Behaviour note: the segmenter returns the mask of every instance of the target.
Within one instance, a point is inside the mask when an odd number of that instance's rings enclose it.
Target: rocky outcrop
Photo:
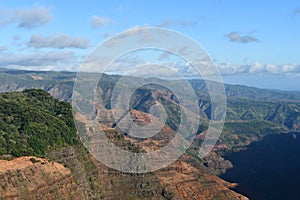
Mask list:
[[[111,170],[99,163],[97,164],[99,172],[99,180],[101,180],[101,187],[103,192],[103,197],[110,198],[117,198],[126,197],[134,199],[140,199],[144,198],[149,199],[167,199],[212,200],[218,199],[223,200],[247,200],[248,198],[233,191],[237,184],[227,182],[216,176],[210,174],[203,165],[196,166],[195,160],[188,155],[184,155],[180,159],[169,166],[154,172],[138,175],[132,175]],[[123,137],[123,144],[126,145],[131,144],[148,152],[154,151],[166,145],[174,136],[174,132],[169,127],[165,126],[156,136],[142,140],[137,139],[124,135]],[[112,120],[110,111],[101,108],[101,112],[104,117],[102,121],[98,120],[102,125],[102,129],[113,142],[112,134],[116,134],[117,130],[113,128],[105,126],[111,124]],[[141,111],[131,110],[131,114],[134,120],[138,123],[145,124],[150,123],[150,115]],[[76,118],[85,123],[87,130],[85,131],[89,132],[88,124],[83,115],[78,114]],[[152,118],[155,122],[158,119]],[[131,191],[130,193],[123,191]],[[121,189],[113,190],[117,188]]]
[[[20,157],[10,161],[4,160],[0,160],[0,199],[81,199],[87,199],[85,192],[81,190],[74,179],[70,170],[66,168],[62,165],[58,163],[49,161],[45,159],[34,157],[24,156],[26,157]]]
[[[185,161],[181,160],[178,160],[166,168],[160,170],[156,173],[162,185],[165,186],[166,190],[172,193],[174,199],[197,200],[216,200],[214,199],[227,200],[229,199],[234,200],[247,200],[248,198],[231,190],[233,188],[237,186],[237,184],[229,183],[219,178],[201,170],[194,167]]]

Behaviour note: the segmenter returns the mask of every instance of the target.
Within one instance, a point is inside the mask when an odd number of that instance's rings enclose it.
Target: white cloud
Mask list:
[[[106,72],[113,74],[123,74],[134,69],[136,67],[141,66],[160,65],[168,67],[179,74],[185,77],[192,77],[199,76],[199,73],[208,77],[214,76],[218,74],[214,68],[215,64],[219,71],[222,76],[228,76],[235,75],[233,76],[246,75],[287,75],[285,76],[294,75],[300,75],[300,65],[292,64],[279,65],[277,64],[263,64],[259,62],[255,62],[251,64],[247,64],[241,65],[233,64],[229,62],[212,64],[210,58],[208,57],[199,60],[194,63],[190,63],[180,59],[176,59],[177,57],[167,52],[152,54],[153,55],[157,55],[156,61],[155,59],[150,62],[143,54],[135,54],[133,51],[131,54],[117,59],[110,65]],[[149,73],[153,75],[154,74],[160,74],[159,78],[160,77],[164,77],[173,76],[173,74],[168,74],[166,69],[162,70],[157,69],[155,72],[147,72],[153,68],[146,69],[145,74]],[[90,70],[93,71],[97,65],[97,64],[92,63]],[[196,71],[193,66],[197,66],[197,69],[200,69],[200,72]]]
[[[111,23],[111,19],[106,17],[94,16],[93,16],[91,20],[92,24],[92,27],[95,28],[95,29],[108,24]]]
[[[41,26],[46,24],[52,20],[52,16],[50,12],[50,9],[42,6],[37,6],[39,7],[27,7],[15,10],[11,9],[4,8],[0,8],[0,26],[4,26],[8,24],[15,23],[17,23],[18,27],[21,28],[30,29]]]
[[[49,52],[40,52],[28,54],[15,54],[9,53],[1,54],[0,57],[0,66],[6,68],[29,69],[36,69],[40,70],[47,69],[47,70],[54,69],[59,69],[64,70],[68,68],[72,67],[78,64],[78,59],[76,55],[71,51],[51,51]]]
[[[231,32],[227,34],[224,36],[228,38],[230,42],[237,42],[245,44],[248,43],[254,42],[258,42],[260,41],[256,38],[252,36],[248,35],[241,35],[237,32]]]
[[[265,70],[268,72],[275,74],[280,74],[278,73],[282,72],[281,67],[277,65],[273,64],[266,64],[265,66]]]
[[[36,48],[57,48],[61,49],[66,48],[79,48],[84,49],[89,47],[90,46],[89,41],[88,39],[79,37],[72,37],[64,34],[58,33],[55,34],[47,36],[43,36],[39,34],[32,35],[30,40],[28,44],[28,46]]]
[[[231,62],[225,62],[227,63],[222,63],[218,64],[218,67],[222,75],[230,75],[234,74],[245,73],[249,72],[250,67],[251,68],[249,65],[236,65],[229,63]]]
[[[282,71],[285,73],[299,73],[300,71],[300,65],[292,65],[288,64],[290,65],[283,65],[282,67]]]
[[[0,52],[3,52],[7,50],[8,48],[5,46],[0,46]]]
[[[33,28],[43,25],[51,21],[52,17],[52,16],[48,8],[46,8],[41,6],[39,7],[31,7],[33,8],[28,7],[21,9],[16,10],[14,16],[14,18],[17,22],[19,27],[22,28],[30,29]]]
[[[197,25],[197,23],[192,21],[180,20],[176,20],[166,19],[164,20],[157,26],[162,27],[168,27],[176,25],[186,27],[190,26]]]
[[[254,73],[263,71],[264,70],[264,66],[260,63],[258,62],[254,62],[251,66],[249,70],[250,73]]]
[[[283,75],[289,75],[293,74],[294,75],[299,74],[300,76],[300,65],[292,64],[279,65],[275,64],[269,64],[271,63],[266,64],[262,64],[258,62],[254,62],[253,64],[247,65],[234,65],[230,63],[223,64],[219,64],[218,66],[220,71],[222,75],[233,75],[233,74],[237,75],[242,73],[245,74],[264,74]]]
[[[7,24],[12,22],[12,17],[11,10],[8,9],[3,7],[0,7],[0,27],[3,26],[7,25]]]
[[[159,42],[152,35],[148,34],[146,34],[148,30],[146,29],[142,29],[144,28],[139,26],[135,26],[128,29],[120,34],[116,35],[108,40],[109,41],[106,41],[104,45],[108,47],[114,47],[121,44],[129,38],[132,37],[135,41],[134,42],[146,43]],[[138,40],[136,40],[137,38]]]

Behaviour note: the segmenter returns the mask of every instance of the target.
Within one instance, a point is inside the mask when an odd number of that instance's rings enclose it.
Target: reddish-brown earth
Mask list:
[[[158,181],[157,185],[161,185],[169,194],[167,198],[178,199],[198,199],[213,200],[217,199],[226,200],[230,199],[237,200],[246,200],[248,198],[233,191],[232,188],[236,187],[237,185],[233,183],[229,183],[214,175],[210,175],[208,171],[200,167],[195,167],[192,163],[194,162],[192,158],[185,155],[180,158],[180,159],[169,166],[155,172],[152,175],[156,176]],[[129,142],[148,152],[157,150],[167,144],[168,141],[173,138],[174,132],[170,128],[165,126],[161,131],[162,136],[155,138],[150,138],[143,140],[137,140],[131,137],[124,136],[125,141]],[[150,123],[150,118],[149,114],[134,110],[131,113],[138,122]],[[113,178],[109,175],[109,170],[105,168],[99,163],[99,169],[101,169],[103,173],[101,173],[102,178]],[[104,114],[105,110],[103,107],[101,111],[105,119],[106,124],[111,124],[112,119],[109,119],[110,113]],[[115,130],[108,126],[102,126],[104,131],[111,132]],[[114,187],[110,184],[106,184],[105,187]],[[85,121],[80,115],[79,117],[81,121]],[[147,180],[145,178],[139,177],[143,181]]]
[[[152,173],[138,174],[133,174],[123,173],[109,168],[98,161],[91,155],[88,158],[90,162],[94,163],[89,170],[94,172],[89,175],[85,174],[87,169],[82,164],[76,157],[76,152],[70,148],[52,155],[61,163],[69,163],[69,166],[73,166],[71,170],[56,162],[49,161],[45,159],[33,157],[21,157],[10,161],[0,160],[0,199],[91,199],[91,191],[96,199],[192,199],[197,199],[213,200],[217,199],[226,200],[230,199],[237,200],[241,199],[246,200],[246,197],[237,193],[232,190],[236,185],[225,181],[216,176],[212,175],[202,167],[197,164],[194,159],[189,156],[185,155],[169,166]],[[165,126],[158,137],[150,138],[143,140],[138,140],[125,136],[122,140],[125,145],[133,145],[135,149],[141,149],[144,151],[154,151],[165,145],[174,136],[174,132],[170,128]],[[111,121],[111,113],[104,113],[106,125],[102,125],[103,130],[111,135],[112,141],[119,142],[115,134],[122,134],[115,129],[110,127]],[[149,114],[144,113],[134,110],[131,114],[138,120],[143,123],[149,123]],[[76,118],[85,124],[88,136],[91,136],[90,129],[91,124],[83,116],[77,113]],[[89,182],[94,186],[87,191],[88,186]],[[88,182],[85,181],[85,176],[89,177]]]
[[[83,199],[87,199],[85,192],[76,184],[72,175],[71,171],[60,164],[55,162],[51,162],[45,159],[34,157],[25,156],[17,158],[10,161],[0,160],[0,199],[76,199],[80,200]]]

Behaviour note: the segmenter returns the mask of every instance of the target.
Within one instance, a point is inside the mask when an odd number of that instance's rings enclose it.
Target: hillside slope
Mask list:
[[[79,200],[88,199],[88,197],[84,190],[77,185],[70,170],[66,168],[62,165],[55,162],[51,162],[45,159],[35,157],[23,156],[10,161],[0,160],[0,175],[1,179],[0,188],[0,199],[50,199],[77,199]]]
[[[0,175],[4,180],[1,186],[0,196],[6,199],[54,199],[58,198],[67,199],[170,199],[186,199],[184,191],[189,191],[191,187],[195,192],[195,197],[201,197],[201,192],[205,191],[205,199],[214,199],[218,197],[222,199],[238,199],[243,196],[231,191],[232,185],[223,181],[217,177],[209,175],[207,171],[193,166],[187,163],[194,162],[192,156],[180,162],[186,167],[180,170],[175,162],[173,167],[164,169],[153,173],[137,174],[123,173],[109,168],[99,162],[91,155],[85,149],[77,136],[69,104],[55,99],[42,90],[30,89],[23,92],[0,93],[1,110],[0,115],[1,159],[14,159],[10,161],[1,160]],[[139,151],[140,147],[137,143],[122,139],[121,132],[112,131],[106,134],[117,143],[125,144],[128,150]],[[184,182],[177,181],[182,179],[175,179],[177,177],[186,177]],[[32,154],[37,157],[23,157]],[[145,115],[135,112],[138,117]],[[193,173],[188,173],[187,169],[192,169]],[[179,191],[173,188],[180,185]],[[174,176],[174,180],[166,178]],[[199,175],[194,177],[194,172]],[[45,157],[46,159],[38,158]]]
[[[20,92],[0,93],[0,154],[4,158],[11,156],[16,157],[30,155],[47,158],[58,162],[71,169],[75,182],[85,191],[89,199],[97,199],[104,198],[119,199],[125,196],[130,199],[156,199],[181,198],[185,195],[183,191],[189,191],[191,186],[195,190],[219,193],[215,188],[220,188],[223,184],[221,179],[214,181],[217,177],[207,175],[223,173],[233,165],[221,157],[226,151],[239,151],[254,141],[258,141],[268,135],[281,134],[293,130],[299,130],[300,124],[300,95],[296,92],[289,92],[259,89],[240,86],[226,85],[228,99],[227,120],[222,134],[212,153],[202,160],[197,157],[197,152],[203,140],[210,118],[210,99],[202,80],[190,80],[198,98],[198,103],[201,109],[200,113],[203,120],[193,145],[186,153],[187,159],[181,160],[181,166],[193,166],[197,173],[206,175],[196,179],[190,174],[179,173],[180,166],[176,166],[174,173],[171,165],[167,171],[145,174],[139,176],[118,172],[108,168],[95,160],[92,155],[89,155],[77,136],[71,112],[72,108],[68,103],[72,94],[72,87],[76,74],[65,72],[37,72],[2,70],[0,74],[0,92],[21,90],[28,88],[40,88],[47,91],[57,98],[67,102],[61,102],[43,91],[31,89]],[[158,101],[164,106],[168,115],[165,126],[161,134],[142,143],[126,136],[126,134],[117,130],[107,133],[109,137],[117,141],[121,139],[126,142],[126,148],[141,151],[155,150],[165,145],[173,136],[169,133],[177,129],[180,119],[180,108],[177,97],[169,90],[155,85],[146,85],[137,89],[131,99],[130,106],[131,114],[139,119],[139,123],[143,124],[150,107]],[[114,128],[110,100],[114,87],[120,76],[108,75],[103,75],[103,80],[98,86],[99,107],[96,107],[96,113],[101,114],[103,119],[99,121],[109,129]],[[186,182],[167,181],[166,177],[175,176],[180,177],[187,177]],[[224,199],[227,193],[235,196],[230,189],[231,184],[225,182],[226,187],[220,196]],[[182,185],[181,189],[177,190],[175,185]],[[83,119],[83,128],[87,125]],[[202,184],[197,183],[201,180]],[[194,163],[198,163],[195,167]]]

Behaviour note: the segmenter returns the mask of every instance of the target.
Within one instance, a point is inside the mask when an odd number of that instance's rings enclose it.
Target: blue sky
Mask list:
[[[171,1],[136,1],[132,0],[118,1],[0,1],[0,67],[11,68],[47,70],[76,70],[83,59],[100,43],[109,37],[130,28],[138,26],[156,26],[168,28],[181,32],[197,41],[215,61],[219,67],[225,81],[230,83],[245,84],[260,87],[293,90],[300,90],[300,1],[287,0],[267,1],[249,0]]]

